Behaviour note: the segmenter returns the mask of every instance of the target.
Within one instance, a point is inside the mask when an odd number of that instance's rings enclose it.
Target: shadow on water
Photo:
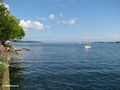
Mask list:
[[[19,60],[15,59],[12,59],[10,62],[10,68],[9,66],[10,76],[10,85],[11,85],[15,87],[11,87],[10,90],[23,90],[19,87],[21,87],[20,84],[24,79],[24,78],[20,76],[24,73],[22,73],[24,69],[22,66],[22,63],[24,62],[16,62]]]

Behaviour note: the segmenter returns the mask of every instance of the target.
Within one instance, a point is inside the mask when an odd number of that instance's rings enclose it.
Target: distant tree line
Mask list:
[[[16,43],[42,43],[44,42],[36,41],[19,41]]]
[[[5,4],[4,0],[0,0],[0,42],[3,42],[7,40],[14,40],[14,39],[18,40],[22,39],[25,35],[24,29],[18,24],[20,24],[20,20],[14,16],[10,14],[10,12],[6,6],[6,2]]]

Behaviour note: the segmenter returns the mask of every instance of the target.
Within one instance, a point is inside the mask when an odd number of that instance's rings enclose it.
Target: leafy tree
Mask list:
[[[2,42],[7,40],[11,40],[12,38],[12,40],[17,39],[17,40],[22,39],[25,35],[25,33],[23,29],[19,24],[20,24],[20,20],[15,17],[16,16],[11,15],[9,11],[5,5],[4,1],[2,0],[0,0],[0,41]]]

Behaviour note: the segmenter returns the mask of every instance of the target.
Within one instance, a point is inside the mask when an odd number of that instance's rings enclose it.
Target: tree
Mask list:
[[[18,39],[16,40],[22,39],[25,35],[25,33],[23,29],[19,24],[20,24],[20,20],[15,17],[16,16],[11,15],[9,11],[5,5],[6,5],[3,0],[0,0],[0,42],[7,41],[5,40],[9,40],[13,39],[11,40]]]

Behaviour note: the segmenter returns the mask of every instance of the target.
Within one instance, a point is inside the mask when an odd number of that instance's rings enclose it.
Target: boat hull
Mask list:
[[[85,45],[86,50],[87,49],[91,48],[91,46],[89,45]]]

